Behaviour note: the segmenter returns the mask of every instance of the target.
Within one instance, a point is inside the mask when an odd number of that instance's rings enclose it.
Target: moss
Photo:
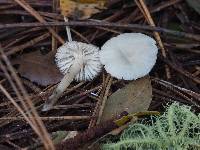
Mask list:
[[[123,150],[127,149],[134,150],[189,150],[187,149],[195,150],[200,149],[200,115],[196,115],[192,112],[190,107],[186,106],[181,106],[177,103],[174,103],[166,108],[166,112],[162,115],[154,118],[152,116],[150,123],[137,123],[132,125],[122,133],[118,142],[114,143],[107,142],[109,143],[103,145],[102,148],[104,150]]]

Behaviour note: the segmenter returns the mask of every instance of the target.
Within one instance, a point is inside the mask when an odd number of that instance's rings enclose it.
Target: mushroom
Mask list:
[[[61,95],[70,84],[73,80],[74,78],[78,81],[85,81],[92,80],[101,70],[102,66],[100,62],[99,53],[99,48],[93,45],[75,41],[69,41],[71,42],[67,42],[58,49],[55,57],[56,57],[55,61],[59,69],[64,75],[63,79],[61,81],[56,88],[53,93],[45,103],[42,110],[45,111],[50,110],[54,104]]]
[[[124,33],[112,38],[105,43],[102,47],[100,53],[100,60],[104,66],[106,71],[112,75],[112,76],[117,78],[119,79],[130,80],[134,80],[144,76],[148,74],[151,70],[156,62],[157,57],[158,49],[156,45],[156,41],[152,38],[144,34],[140,33]]]

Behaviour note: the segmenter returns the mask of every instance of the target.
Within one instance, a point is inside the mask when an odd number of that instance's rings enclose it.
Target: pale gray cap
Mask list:
[[[149,73],[156,62],[157,57],[158,49],[156,45],[156,41],[152,38],[144,34],[140,33],[124,33],[112,38],[105,43],[102,47],[100,53],[100,60],[104,66],[106,71],[112,75],[112,76],[117,78],[120,79],[131,80],[139,78],[144,76],[148,74]]]

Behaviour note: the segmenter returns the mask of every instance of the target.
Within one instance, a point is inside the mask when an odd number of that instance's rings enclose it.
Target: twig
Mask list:
[[[41,27],[37,27],[35,28],[31,28],[27,30],[28,29],[22,30],[22,31],[18,33],[18,32],[14,35],[16,36],[9,36],[10,38],[9,40],[2,44],[2,48],[3,46],[5,50],[8,49],[10,49],[8,48],[15,44],[22,41],[23,40],[27,37],[31,37],[29,36],[33,35],[33,33],[37,31],[38,34],[42,29]]]
[[[0,24],[0,29],[18,28],[24,28],[37,27],[41,27],[58,26],[78,26],[95,27],[103,27],[114,28],[131,29],[136,29],[152,31],[156,31],[161,33],[165,33],[180,37],[186,38],[198,41],[200,41],[200,35],[196,34],[187,33],[185,32],[181,32],[164,28],[160,27],[153,27],[148,25],[134,24],[124,24],[118,23],[100,22],[94,22],[90,21],[86,22],[80,21],[71,21],[69,22],[57,22],[39,23],[22,23],[4,24]]]
[[[26,11],[22,10],[1,10],[0,13],[2,15],[6,14],[7,16],[7,14],[11,15],[12,14],[16,15],[31,16],[31,14]],[[57,19],[61,21],[63,20],[63,18],[60,14],[56,13],[45,12],[41,11],[37,11],[39,14],[45,18],[46,16],[46,18],[55,19],[56,20]],[[58,0],[54,0],[56,1]]]
[[[56,39],[52,34],[52,51],[56,51],[57,50],[57,46],[58,44]],[[58,0],[53,0],[52,4],[53,2],[52,6],[53,4],[52,8],[52,11],[55,12],[57,11],[58,4]],[[53,29],[54,29],[57,34],[58,32],[58,27],[54,27]],[[55,20],[58,21],[58,18],[57,20],[58,17],[56,17]]]
[[[41,92],[41,89],[33,83],[30,81],[26,79],[22,79],[23,84],[27,86],[32,90],[35,92],[33,93],[37,93],[36,94]]]
[[[27,1],[21,0],[15,0],[15,2],[16,2],[27,11],[32,15],[39,21],[43,23],[44,22],[46,22],[40,14],[36,11],[27,3],[25,2]],[[51,28],[49,27],[46,28],[48,29],[51,34],[52,32],[52,34],[60,43],[64,44],[64,40]]]
[[[46,33],[29,41],[21,45],[14,47],[12,47],[8,49],[10,51],[6,52],[6,54],[7,56],[15,54],[17,52],[21,51],[26,48],[32,46],[37,43],[49,37],[50,35],[50,33]]]
[[[200,79],[199,78],[194,76],[194,75],[189,72],[185,70],[184,70],[171,62],[167,59],[162,58],[164,59],[161,60],[168,64],[171,68],[175,70],[181,74],[189,78],[193,81],[198,84],[200,84]]]
[[[16,149],[23,149],[9,140],[6,140],[7,143],[11,145]]]
[[[135,0],[136,3],[139,7],[143,14],[144,14],[145,18],[150,25],[154,27],[156,26],[146,5],[144,1],[142,0]],[[159,46],[161,49],[161,53],[164,58],[166,58],[167,57],[166,50],[164,47],[164,45],[158,32],[154,32],[154,35],[157,41]],[[165,69],[167,78],[170,79],[171,77],[169,67],[166,65],[165,64]]]
[[[89,116],[52,116],[48,117],[38,117],[42,120],[47,121],[58,120],[56,121],[63,120],[89,120],[93,117]],[[23,117],[4,117],[0,118],[0,120],[25,120],[25,118]],[[30,117],[27,118],[31,119],[35,119],[36,118]]]
[[[89,40],[80,33],[73,29],[70,30],[73,32],[87,43],[90,43]]]
[[[182,88],[183,89],[184,89],[184,93],[185,93],[191,96],[199,101],[200,101],[199,96],[197,97],[196,98],[197,94],[197,93],[194,95],[195,92],[192,91],[188,92],[189,90],[187,91],[186,89],[176,86],[166,81],[155,78],[154,77],[153,81],[163,86],[172,91],[186,100],[190,102],[192,103],[190,104],[192,104],[198,108],[200,108],[200,105],[191,98],[180,92],[183,92]]]
[[[174,88],[179,90],[185,93],[186,93],[199,101],[200,101],[200,94],[195,92],[188,89],[186,89],[182,87],[180,87],[171,83],[157,78],[154,78],[151,80],[157,83],[159,83],[159,84],[172,89]]]
[[[102,104],[101,104],[98,116],[97,123],[95,124],[99,124],[101,120],[105,105],[106,105],[106,101],[109,93],[110,88],[112,84],[113,79],[111,76],[106,87],[104,96],[102,102]]]
[[[153,7],[150,11],[150,13],[153,13],[158,12],[166,8],[176,4],[184,0],[170,0],[168,1],[162,1],[162,3],[157,5],[158,6]],[[136,21],[144,17],[143,15],[138,15],[140,16],[137,15],[134,19],[134,21]]]
[[[92,107],[95,105],[93,104],[89,103],[79,104],[75,104],[77,103],[70,105],[57,105],[52,108],[53,109],[66,109],[64,110],[75,108],[85,108]]]
[[[22,104],[23,108],[29,117],[33,117],[36,119],[30,119],[30,120],[24,115],[27,119],[26,119],[44,143],[45,148],[49,150],[54,150],[55,148],[51,139],[46,129],[37,112],[24,87],[9,61],[3,50],[0,45],[0,52],[1,56],[0,63],[1,67],[5,73],[11,85],[16,93]],[[6,69],[2,62],[2,59],[5,63],[6,67]],[[12,103],[16,106],[18,106],[18,104],[16,103]],[[14,79],[15,83],[13,82],[11,78],[12,77]],[[11,72],[11,77],[10,76],[8,72],[9,71]],[[4,92],[5,94],[7,93],[5,92]],[[8,94],[7,97],[9,96]],[[16,107],[19,108],[21,107]],[[14,84],[16,83],[16,85]],[[8,71],[7,70],[8,68]]]
[[[102,91],[101,92],[100,99],[97,101],[96,106],[93,112],[93,116],[99,116],[99,112],[103,101],[107,85],[108,84],[111,77],[108,73],[108,75],[106,79],[102,84]],[[97,119],[92,119],[90,122],[88,129],[89,128],[94,127],[96,125]]]

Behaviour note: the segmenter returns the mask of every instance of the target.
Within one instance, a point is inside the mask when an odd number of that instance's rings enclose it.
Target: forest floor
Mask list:
[[[140,32],[149,35],[155,39],[159,48],[158,58],[156,63],[149,75],[150,77],[152,93],[149,98],[151,102],[148,109],[162,112],[167,103],[177,102],[191,106],[194,112],[199,113],[200,109],[200,24],[200,1],[190,2],[186,0],[146,0],[146,3],[142,0],[111,0],[103,7],[97,2],[86,6],[80,2],[73,3],[73,6],[64,6],[60,9],[58,0],[0,0],[0,52],[1,53],[0,66],[0,149],[20,149],[24,148],[31,149],[37,149],[39,145],[46,142],[46,149],[52,149],[48,133],[52,136],[58,131],[83,131],[90,127],[95,126],[103,99],[105,100],[119,89],[127,86],[131,81],[120,80],[113,78],[104,70],[93,80],[89,82],[72,82],[69,87],[56,104],[54,108],[47,112],[42,112],[41,108],[63,76],[58,70],[54,61],[54,55],[58,47],[67,41],[67,37],[65,25],[70,25],[73,40],[93,44],[100,47],[109,39],[122,33],[131,32]],[[69,22],[65,22],[61,13],[63,9],[69,10]]]

